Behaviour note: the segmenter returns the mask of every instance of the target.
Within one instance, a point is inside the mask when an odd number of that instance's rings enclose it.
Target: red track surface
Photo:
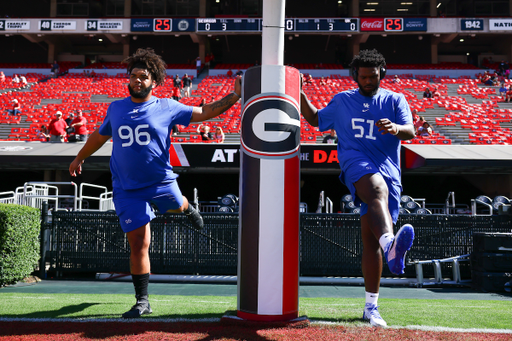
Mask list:
[[[328,340],[414,340],[472,341],[512,340],[512,334],[444,332],[432,332],[403,329],[382,329],[355,327],[306,325],[272,326],[253,323],[237,324],[217,323],[183,322],[166,323],[162,322],[137,322],[131,323],[113,322],[109,323],[97,322],[0,322],[0,340],[35,340],[42,341],[69,340],[132,340],[136,341],[145,340],[254,340],[258,341],[273,340],[305,340],[309,341]]]

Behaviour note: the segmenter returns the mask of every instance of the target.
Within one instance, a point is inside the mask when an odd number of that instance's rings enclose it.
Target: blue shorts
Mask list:
[[[340,178],[341,182],[347,186],[354,200],[355,205],[357,206],[361,205],[360,216],[366,215],[369,206],[363,202],[356,194],[356,189],[354,184],[366,174],[378,174],[383,177],[387,185],[389,194],[388,195],[388,208],[394,224],[396,224],[399,214],[401,190],[401,186],[395,183],[393,183],[391,178],[384,176],[379,172],[379,168],[374,165],[371,161],[360,159],[354,162],[341,173]]]
[[[161,184],[136,190],[123,190],[118,188],[114,188],[113,193],[113,200],[116,212],[119,218],[122,229],[126,233],[134,230],[150,222],[155,216],[151,206],[152,203],[157,207],[160,212],[164,213],[168,211],[177,209],[183,205],[183,197],[176,180],[169,183]]]

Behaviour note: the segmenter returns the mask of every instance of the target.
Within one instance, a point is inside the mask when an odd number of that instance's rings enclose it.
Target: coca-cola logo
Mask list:
[[[382,31],[383,29],[383,20],[381,19],[363,19],[361,25],[361,30],[370,31]]]

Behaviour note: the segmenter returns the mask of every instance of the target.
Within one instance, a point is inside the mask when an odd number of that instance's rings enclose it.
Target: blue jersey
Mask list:
[[[178,176],[173,172],[170,163],[169,149],[171,144],[170,137],[172,127],[176,124],[187,126],[190,122],[193,108],[169,99],[161,99],[153,96],[149,101],[141,103],[134,103],[130,97],[110,103],[106,117],[99,130],[100,135],[112,136],[113,147],[110,165],[113,187],[125,190],[139,189],[159,183],[169,183]]]
[[[390,133],[382,135],[375,123],[382,118],[386,118],[397,124],[412,124],[412,115],[404,95],[380,88],[377,94],[371,97],[362,96],[357,89],[350,90],[339,93],[333,97],[328,106],[318,111],[319,129],[323,131],[335,128],[338,136],[338,158],[342,172],[342,180],[344,171],[350,165],[353,160],[367,159],[377,166],[382,175],[391,179],[393,183],[400,185],[400,139]]]

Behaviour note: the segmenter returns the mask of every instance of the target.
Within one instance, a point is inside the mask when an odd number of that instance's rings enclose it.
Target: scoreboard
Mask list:
[[[197,32],[256,32],[261,31],[261,19],[241,18],[197,18]]]
[[[305,18],[299,19],[285,19],[285,31],[302,32],[354,32],[359,30],[358,19],[356,18],[311,18],[313,19]]]
[[[359,19],[355,18],[302,18],[298,19],[285,19],[285,32],[355,32],[359,30]],[[198,18],[196,32],[261,32],[262,28],[262,19],[240,18]]]

